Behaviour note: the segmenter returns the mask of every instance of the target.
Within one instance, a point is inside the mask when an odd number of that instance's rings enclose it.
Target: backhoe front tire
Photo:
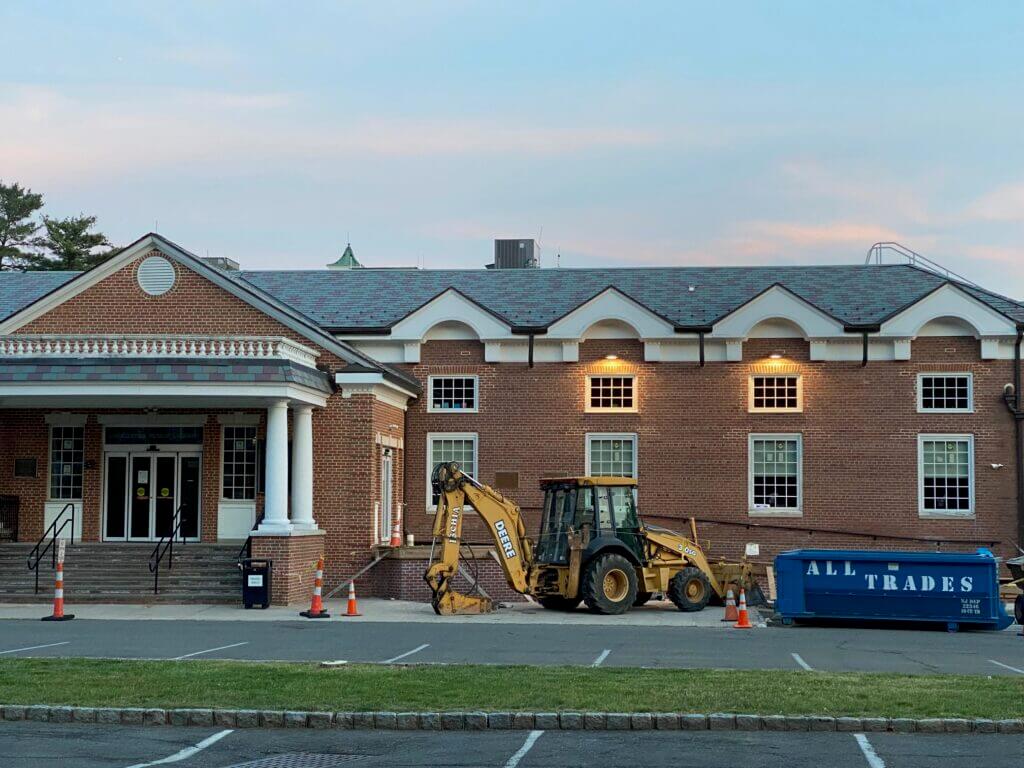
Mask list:
[[[712,591],[708,578],[699,568],[691,566],[683,569],[670,580],[667,595],[680,611],[687,612],[695,612],[703,610],[709,602]]]
[[[573,598],[569,598],[561,596],[547,596],[537,598],[540,605],[546,609],[566,612],[575,610],[583,599],[579,597]]]
[[[584,601],[591,612],[606,615],[622,614],[633,606],[637,595],[637,580],[635,568],[631,562],[621,555],[610,553],[595,557],[586,567],[581,584],[581,592]]]

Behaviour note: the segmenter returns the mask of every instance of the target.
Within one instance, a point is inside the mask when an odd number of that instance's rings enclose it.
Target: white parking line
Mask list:
[[[812,667],[797,653],[790,653],[795,662],[806,671],[814,671]]]
[[[381,662],[385,664],[392,663],[417,653],[429,647],[429,644],[423,644],[411,650],[394,657]]]
[[[503,768],[515,768],[544,732],[540,730],[535,730],[530,733],[524,743],[516,753],[509,759]]]
[[[70,641],[61,642],[27,647],[0,651],[0,655],[32,650],[47,648],[65,645],[70,643]]]
[[[173,658],[169,660],[181,660],[204,654],[211,653],[216,651],[228,649],[248,644],[248,641],[238,643],[214,648],[202,650]]]
[[[127,768],[145,768],[152,766],[175,763],[189,758],[233,732],[232,730],[228,729],[212,735],[193,746],[187,747],[174,754],[164,758],[149,762],[135,764]]]
[[[605,649],[591,664],[592,667],[598,667],[604,662],[611,652],[610,649]]]
[[[885,768],[885,763],[877,754],[865,734],[861,733],[853,734],[870,768]]]
[[[1004,668],[1020,674],[1024,675],[1024,669],[1022,669],[1008,665],[998,661],[989,659],[989,662],[993,664]]]

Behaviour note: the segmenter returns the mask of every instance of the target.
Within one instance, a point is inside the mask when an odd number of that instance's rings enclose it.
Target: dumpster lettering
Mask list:
[[[912,592],[973,592],[973,576],[954,577],[950,576],[909,575],[902,577],[893,573],[878,574],[874,573],[862,574],[868,590]],[[815,559],[807,562],[806,576],[831,576],[854,577],[858,575],[851,561],[835,562],[827,559],[821,566]]]

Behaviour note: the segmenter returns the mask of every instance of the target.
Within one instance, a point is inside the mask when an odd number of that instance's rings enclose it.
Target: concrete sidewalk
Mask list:
[[[582,607],[571,613],[546,610],[537,604],[525,602],[509,604],[487,615],[438,617],[428,603],[370,598],[358,601],[362,617],[342,618],[346,608],[346,600],[329,600],[326,605],[333,621],[354,622],[512,624],[565,624],[635,626],[686,627],[723,627],[724,607],[709,607],[698,613],[679,612],[669,601],[655,601],[620,616],[604,616],[592,614]],[[64,610],[82,619],[119,620],[187,620],[273,622],[302,620],[297,613],[309,607],[304,605],[246,610],[240,606],[225,605],[159,604],[69,604]],[[34,604],[0,604],[0,619],[38,619],[51,613],[50,604]],[[757,612],[751,611],[751,621],[759,623]]]

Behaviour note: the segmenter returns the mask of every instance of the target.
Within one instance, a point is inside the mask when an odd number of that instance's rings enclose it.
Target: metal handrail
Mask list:
[[[904,257],[910,264],[921,268],[945,278],[954,280],[976,288],[981,288],[976,283],[899,243],[890,241],[888,242],[877,242],[869,248],[865,261],[866,265],[873,263],[880,265],[883,263],[883,251],[890,251]]]
[[[172,530],[160,539],[150,556],[149,563],[149,571],[154,574],[154,594],[158,594],[159,586],[159,576],[160,564],[165,554],[168,555],[168,570],[173,569],[173,546],[175,537],[179,534],[183,522],[181,513],[185,506],[183,502],[177,509],[172,519]],[[187,543],[185,538],[182,534],[181,539],[182,544]]]
[[[47,551],[51,551],[52,559],[52,568],[56,569],[56,558],[57,552],[55,543],[67,525],[71,525],[71,541],[74,542],[74,502],[68,502],[43,534],[29,554],[27,561],[28,569],[35,572],[35,593],[38,594],[39,586],[39,564]],[[65,512],[71,511],[70,517],[62,522]],[[50,540],[40,552],[40,548],[49,535]]]
[[[263,521],[265,512],[261,512],[256,519],[252,527],[249,535],[244,542],[237,555],[236,560],[239,567],[242,566],[243,560],[247,559],[251,559],[252,553],[252,537],[251,533],[257,529]]]

